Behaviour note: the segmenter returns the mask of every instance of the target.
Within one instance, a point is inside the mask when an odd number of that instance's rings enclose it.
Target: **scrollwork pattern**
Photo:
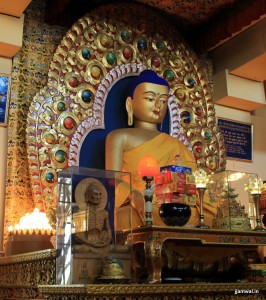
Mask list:
[[[70,165],[78,165],[78,155],[80,144],[86,134],[97,128],[104,128],[104,120],[103,115],[106,96],[112,85],[122,78],[139,73],[142,69],[153,68],[168,81],[171,88],[171,95],[169,101],[169,107],[172,120],[170,134],[180,139],[190,147],[194,154],[199,165],[211,172],[225,169],[225,150],[223,146],[223,139],[215,122],[215,115],[210,86],[205,73],[196,56],[173,26],[158,13],[141,5],[135,4],[114,4],[98,8],[75,23],[62,40],[54,55],[48,75],[48,85],[33,98],[28,117],[28,151],[33,188],[34,203],[43,207],[46,211],[53,206],[54,187],[56,183],[56,173]],[[179,110],[182,116],[179,120]]]
[[[56,250],[46,250],[28,254],[24,254],[12,256],[4,258],[0,258],[0,299],[15,298],[25,299],[28,298],[36,298],[39,294],[38,285],[51,285],[55,284],[56,270]]]
[[[46,298],[58,300],[61,299],[70,299],[74,300],[79,299],[99,299],[101,300],[126,298],[132,300],[150,299],[151,300],[201,300],[232,300],[236,299],[243,300],[248,300],[252,299],[261,300],[265,299],[265,285],[248,283],[244,284],[235,284],[231,283],[227,284],[217,284],[199,283],[197,284],[184,284],[180,285],[172,284],[149,284],[137,285],[133,284],[127,285],[87,285],[75,287],[73,286],[40,286],[39,288],[42,295]],[[235,294],[235,290],[239,288],[240,289],[259,291],[259,293],[249,294]]]
[[[23,42],[20,50],[12,60],[11,86],[8,129],[7,162],[5,209],[4,238],[4,252],[8,231],[8,226],[13,226],[19,222],[20,217],[33,210],[35,206],[32,195],[32,189],[31,182],[33,182],[35,192],[41,191],[39,184],[35,185],[34,181],[39,182],[41,179],[38,166],[34,164],[39,154],[36,148],[41,139],[36,140],[35,130],[36,116],[40,104],[37,100],[36,107],[30,105],[33,98],[39,90],[47,84],[49,66],[56,48],[66,31],[66,28],[56,26],[50,27],[43,21],[45,10],[45,1],[35,0],[30,3],[25,12],[24,26],[23,31]],[[27,120],[28,117],[33,119],[30,126]],[[29,164],[32,168],[32,172],[29,171]],[[27,130],[34,133],[29,134]],[[30,151],[30,155],[28,158],[28,151]],[[31,176],[35,176],[33,180]]]

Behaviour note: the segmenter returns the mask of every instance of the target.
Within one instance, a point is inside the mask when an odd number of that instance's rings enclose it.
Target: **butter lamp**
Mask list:
[[[207,229],[211,228],[209,226],[205,224],[204,217],[203,205],[204,195],[207,188],[207,185],[209,181],[209,177],[205,171],[201,169],[198,170],[193,173],[193,174],[195,178],[196,187],[199,195],[200,205],[200,220],[199,224],[194,227],[198,228]]]
[[[254,201],[256,212],[256,226],[254,229],[254,231],[265,231],[261,224],[260,209],[260,199],[262,192],[262,191],[266,190],[266,184],[261,181],[263,180],[255,178],[253,180],[251,179],[249,180],[249,184],[245,184],[245,186],[244,190],[250,193]]]
[[[145,201],[145,225],[153,225],[152,210],[152,201],[154,192],[151,188],[151,182],[154,178],[154,177],[158,172],[159,168],[158,163],[150,154],[147,154],[140,160],[138,166],[138,170],[139,174],[146,183],[145,189],[144,189],[143,193]]]

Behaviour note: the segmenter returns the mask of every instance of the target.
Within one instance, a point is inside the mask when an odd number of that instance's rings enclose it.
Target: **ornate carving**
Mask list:
[[[220,283],[214,284],[210,283],[184,284],[158,284],[154,285],[150,284],[122,284],[118,285],[114,284],[80,285],[68,285],[70,286],[55,285],[55,266],[56,250],[45,250],[42,251],[0,258],[0,299],[6,299],[11,298],[28,299],[39,298],[40,296],[45,299],[69,299],[73,300],[92,299],[105,299],[125,297],[132,300],[147,298],[156,300],[161,299],[185,299],[202,300],[219,299],[223,300],[232,299],[241,299],[246,300],[253,299],[257,300],[266,298],[266,287],[265,283],[256,283],[252,282],[238,283]]]
[[[126,297],[131,300],[150,299],[158,300],[169,299],[204,300],[221,299],[219,300],[238,299],[248,300],[251,299],[265,299],[266,293],[266,288],[264,283],[238,283],[216,284],[206,284],[184,284],[180,285],[176,284],[163,284],[149,285],[145,284],[139,285],[132,284],[128,285],[95,285],[73,286],[39,286],[40,291],[43,296],[50,299],[62,299],[63,297],[74,300],[83,299],[91,299],[97,297],[97,299],[106,299],[122,297]],[[237,289],[239,291],[247,291],[247,293],[240,293],[236,294]]]
[[[232,251],[231,254],[240,253],[249,249],[254,249],[265,244],[260,244],[265,234],[252,231],[229,231],[213,229],[201,229],[200,231],[196,228],[188,228],[168,227],[153,226],[134,229],[130,232],[124,233],[117,237],[119,238],[121,243],[126,241],[134,246],[143,244],[145,260],[145,268],[147,267],[148,282],[155,283],[155,282],[160,283],[163,276],[163,268],[165,261],[163,258],[162,251],[168,258],[170,262],[173,257],[172,252],[181,245],[187,249],[181,251],[182,255],[187,259],[193,261],[195,256],[198,257],[197,261],[201,261],[201,256],[205,263],[211,257],[212,262],[229,256],[228,252]],[[193,250],[193,241],[197,242],[194,246],[202,247],[203,255],[200,255],[200,250],[196,248],[198,250]],[[183,274],[179,277],[185,276],[185,267],[181,266],[179,271]],[[140,278],[136,275],[136,282],[139,282]],[[205,255],[210,250],[212,254]],[[223,251],[219,251],[224,248],[228,250]],[[188,241],[191,249],[187,246]],[[222,273],[220,268],[220,277]],[[167,249],[171,249],[170,253]],[[133,270],[136,274],[137,270]],[[191,279],[193,277],[190,273]],[[211,248],[207,248],[209,245]],[[193,255],[191,253],[195,251]]]
[[[110,88],[121,78],[136,74],[143,68],[152,68],[169,81],[172,93],[169,103],[170,114],[172,118],[171,127],[171,135],[184,141],[188,140],[199,166],[211,171],[219,171],[225,169],[225,150],[222,137],[215,120],[214,106],[209,84],[196,56],[172,25],[159,14],[141,5],[133,4],[114,4],[98,8],[75,23],[65,36],[55,53],[48,75],[48,85],[35,96],[30,108],[28,118],[28,151],[33,190],[36,206],[43,206],[47,210],[54,207],[56,180],[56,173],[69,165],[78,164],[79,143],[82,142],[88,132],[96,128],[104,128],[104,120],[103,115],[106,96]]]
[[[56,254],[56,250],[43,250],[45,251],[34,252],[26,254],[17,255],[1,258],[0,259],[0,299],[13,298],[36,298],[39,294],[37,286],[43,284],[48,284],[50,285],[55,284],[56,273],[55,262]]]

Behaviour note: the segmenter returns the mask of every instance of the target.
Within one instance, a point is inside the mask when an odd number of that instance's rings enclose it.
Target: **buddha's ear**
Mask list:
[[[131,126],[133,125],[133,110],[132,103],[133,99],[129,96],[128,98],[127,96],[126,103],[126,107],[128,118],[128,125]]]
[[[133,111],[132,104],[133,99],[129,96],[128,98],[127,96],[126,103],[126,108],[127,112],[132,112]]]

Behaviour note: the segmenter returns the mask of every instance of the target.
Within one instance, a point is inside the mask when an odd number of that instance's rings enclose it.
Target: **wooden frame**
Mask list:
[[[7,126],[8,115],[10,90],[10,76],[5,74],[0,74],[0,126]]]

